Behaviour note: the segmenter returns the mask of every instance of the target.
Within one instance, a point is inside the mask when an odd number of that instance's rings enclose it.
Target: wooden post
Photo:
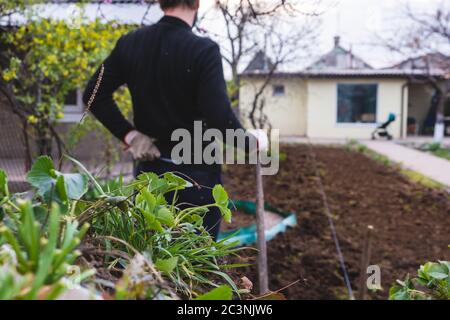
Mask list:
[[[361,261],[360,274],[358,292],[358,300],[365,300],[367,289],[367,268],[370,262],[371,250],[371,239],[373,230],[373,226],[369,225],[367,228],[365,236],[363,249]]]
[[[264,205],[264,201],[263,178],[261,172],[261,165],[258,158],[258,162],[256,166],[256,171],[257,203],[256,217],[257,223],[257,238],[258,260],[259,291],[261,295],[265,294],[269,292],[268,281],[267,251],[266,241],[265,236]]]

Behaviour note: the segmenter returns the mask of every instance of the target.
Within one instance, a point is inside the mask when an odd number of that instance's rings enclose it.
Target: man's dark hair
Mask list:
[[[193,8],[196,1],[197,0],[158,0],[158,1],[162,10],[163,9],[173,8],[182,5],[189,6],[187,7]]]

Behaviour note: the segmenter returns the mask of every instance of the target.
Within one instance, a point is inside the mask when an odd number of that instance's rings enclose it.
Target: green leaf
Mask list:
[[[444,264],[437,263],[431,262],[429,262],[419,269],[419,274],[421,277],[425,277],[427,279],[432,278],[440,280],[447,278],[449,276],[447,266]],[[423,276],[420,272],[421,270],[424,274]]]
[[[192,224],[197,225],[199,226],[203,224],[203,220],[202,216],[201,216],[197,214],[192,214],[191,216],[190,214],[189,220]]]
[[[36,205],[32,207],[34,208],[33,209],[36,221],[40,224],[44,226],[45,226],[46,223],[49,215],[48,208],[40,205]]]
[[[165,207],[163,207],[159,209],[156,215],[156,218],[162,223],[170,227],[174,227],[175,225],[175,221],[173,213],[167,208]]]
[[[145,188],[141,190],[141,194],[145,200],[149,211],[152,212],[153,212],[156,206],[156,198],[150,191]]]
[[[191,183],[180,177],[170,172],[164,174],[164,179],[168,182],[170,190],[174,191],[175,190],[182,190],[193,186],[192,183]]]
[[[79,200],[88,190],[88,180],[87,176],[80,174],[73,174],[67,173],[69,174],[61,174],[64,176],[65,186],[66,184],[68,198],[74,200]]]
[[[199,296],[195,299],[193,300],[231,300],[233,295],[231,287],[227,285],[223,285],[210,291],[204,294]]]
[[[48,156],[41,156],[36,160],[27,176],[27,180],[32,186],[36,188],[39,195],[43,197],[46,201],[55,200],[62,204],[66,204],[68,199],[78,200],[87,192],[88,188],[87,184],[88,180],[86,176],[78,173],[74,174],[72,173],[64,174],[55,170],[53,162]]]
[[[222,185],[216,185],[213,189],[213,196],[215,201],[217,205],[227,207],[228,205],[228,195]]]
[[[231,211],[228,207],[229,202],[229,198],[227,193],[223,187],[222,185],[216,185],[213,189],[213,197],[216,203],[216,204],[220,210],[223,217],[226,222],[230,223],[231,221],[232,215]]]
[[[85,167],[84,165],[77,160],[67,155],[64,156],[66,157],[78,166],[78,168],[82,170],[86,175],[93,183],[95,187],[95,188],[100,195],[105,195],[105,194],[102,188],[98,182],[92,175]],[[86,189],[87,187],[87,182],[86,184]]]
[[[429,276],[430,276],[435,279],[441,280],[445,279],[449,277],[449,275],[444,273],[438,272],[429,272]]]
[[[142,211],[146,224],[147,228],[151,230],[154,230],[161,233],[165,231],[164,230],[161,225],[161,223],[157,220],[155,215],[147,211]]]
[[[165,259],[158,259],[155,264],[156,268],[160,271],[169,274],[177,267],[178,263],[178,257],[171,257],[173,258]]]
[[[28,295],[29,299],[34,299],[38,293],[38,289],[44,284],[50,268],[57,245],[57,240],[59,232],[59,219],[60,211],[57,205],[53,204],[50,214],[49,221],[49,229],[48,240],[41,252],[40,256],[39,263],[34,280],[32,284],[32,287]]]
[[[226,208],[220,207],[220,210],[222,214],[223,218],[227,223],[231,223],[232,218],[232,214],[230,209]]]
[[[34,187],[38,189],[38,194],[44,197],[49,193],[56,181],[53,173],[54,171],[54,165],[51,159],[47,156],[40,156],[35,162],[32,167],[27,176],[27,181]]]
[[[8,182],[6,171],[0,170],[0,204],[5,199],[9,197]]]
[[[166,205],[168,204],[166,199],[163,194],[159,194],[156,199],[157,206],[158,205]]]
[[[65,208],[67,207],[68,203],[68,197],[67,190],[64,177],[61,174],[56,180],[55,191]]]
[[[445,268],[448,274],[450,275],[450,262],[446,261],[439,261],[439,262],[443,268]]]
[[[406,289],[402,287],[398,286],[393,286],[389,291],[389,300],[409,300],[410,297],[409,296]]]
[[[168,190],[169,186],[168,187],[168,182],[163,179],[161,179],[154,173],[141,173],[137,178],[137,183],[133,184],[137,190],[140,190],[143,186],[147,185],[148,186],[148,190],[153,193],[153,192],[164,193]]]

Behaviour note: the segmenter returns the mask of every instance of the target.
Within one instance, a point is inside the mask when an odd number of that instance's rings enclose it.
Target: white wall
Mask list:
[[[272,128],[280,130],[280,135],[306,135],[307,126],[306,121],[306,103],[307,99],[306,82],[299,78],[292,77],[288,78],[277,78],[273,79],[266,89],[263,95],[265,102],[264,112],[268,116]],[[262,86],[264,79],[248,78],[243,80],[243,83],[240,89],[240,103],[241,113],[246,127],[251,127],[250,123],[248,119],[248,115],[252,108],[252,103],[256,93]],[[284,85],[285,89],[285,96],[273,96],[273,85]]]
[[[372,132],[375,128],[377,124],[337,124],[337,87],[338,83],[358,84],[378,84],[377,99],[377,122],[382,122],[386,121],[390,112],[397,114],[397,121],[391,125],[389,129],[396,139],[401,136],[400,130],[401,124],[401,103],[402,87],[406,80],[378,79],[309,79],[307,86],[308,93],[307,108],[307,123],[308,121],[307,134],[309,137],[320,138],[351,138],[359,139],[370,138]],[[404,132],[406,132],[406,121],[407,113],[405,107],[404,118]],[[404,106],[407,102],[407,90],[405,90]]]

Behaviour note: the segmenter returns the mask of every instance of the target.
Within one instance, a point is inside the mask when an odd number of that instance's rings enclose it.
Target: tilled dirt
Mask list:
[[[414,273],[422,262],[440,260],[450,260],[450,198],[444,191],[429,189],[409,181],[393,168],[387,167],[359,153],[336,147],[314,147],[318,171],[324,186],[353,288],[357,292],[362,249],[367,226],[372,224],[375,228],[372,239],[372,257],[369,263],[381,267],[381,283],[384,290],[369,294],[370,299],[387,299],[389,289],[396,279],[402,279],[409,273]],[[268,248],[271,290],[276,290],[301,280],[283,291],[287,299],[344,299],[348,297],[319,188],[313,160],[308,145],[282,147],[288,158],[281,163],[278,175],[265,178],[266,201],[282,210],[296,212],[299,224],[268,243]],[[224,184],[231,198],[254,201],[255,188],[254,169],[248,166],[227,166],[224,175]],[[256,266],[237,270],[239,276],[245,275],[253,281],[257,291]],[[255,263],[255,251],[241,252],[240,262]]]

